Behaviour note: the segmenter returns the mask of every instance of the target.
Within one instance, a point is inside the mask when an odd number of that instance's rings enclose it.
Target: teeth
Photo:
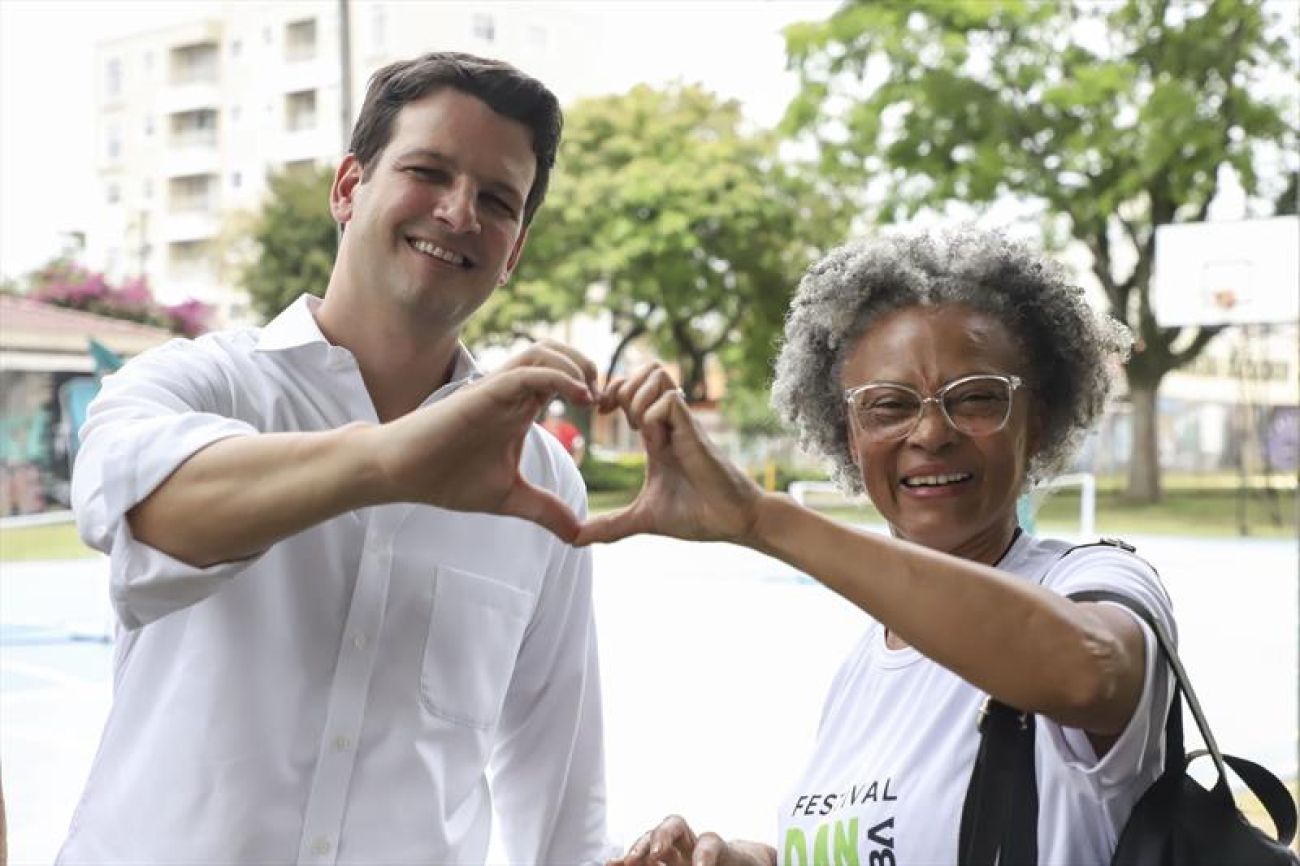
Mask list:
[[[466,261],[465,257],[456,252],[447,250],[427,241],[412,238],[411,244],[414,248],[423,253],[458,266],[463,266]]]
[[[969,473],[954,473],[950,474],[923,476],[915,476],[902,481],[907,486],[916,487],[941,486],[966,480],[971,477]]]

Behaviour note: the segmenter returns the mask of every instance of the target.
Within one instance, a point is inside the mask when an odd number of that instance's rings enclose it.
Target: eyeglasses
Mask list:
[[[873,441],[887,441],[908,437],[918,426],[927,403],[936,403],[950,427],[965,435],[977,437],[990,435],[1004,428],[1010,416],[1013,392],[1024,384],[1017,375],[977,374],[956,379],[944,385],[931,396],[925,396],[914,389],[901,384],[872,382],[844,391],[850,416],[857,429]]]

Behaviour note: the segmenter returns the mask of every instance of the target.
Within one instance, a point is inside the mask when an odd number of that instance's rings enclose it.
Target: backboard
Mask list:
[[[1177,224],[1157,227],[1152,299],[1156,319],[1161,326],[1273,324],[1300,321],[1300,217],[1288,216],[1265,219]]]

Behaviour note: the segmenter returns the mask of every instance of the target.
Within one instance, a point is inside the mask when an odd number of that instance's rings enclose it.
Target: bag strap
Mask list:
[[[958,861],[963,866],[1034,866],[1037,862],[1037,832],[1038,800],[1035,769],[1035,720],[1032,714],[1020,711],[988,697],[979,713],[977,727],[982,736],[962,812],[959,840]]]
[[[1102,601],[1116,603],[1130,610],[1151,628],[1176,680],[1177,686],[1193,716],[1208,752],[1213,758],[1220,780],[1226,780],[1227,774],[1224,761],[1187,674],[1178,656],[1171,638],[1164,626],[1141,605],[1127,596],[1108,590],[1092,590],[1073,593],[1067,596],[1073,600],[1081,602],[1095,602]],[[1173,753],[1176,762],[1182,751],[1181,747]],[[1173,702],[1170,709],[1171,718],[1178,703]],[[1171,750],[1167,748],[1167,757]]]
[[[991,866],[1001,848],[1000,866],[1037,862],[1037,797],[1034,761],[1034,716],[1020,712],[989,697],[980,713],[981,744],[963,808],[959,842],[959,862],[965,866]],[[1163,775],[1152,787],[1162,786],[1168,796],[1161,797],[1160,811],[1167,813],[1161,825],[1171,822],[1177,805],[1177,781],[1183,777],[1190,762],[1207,754],[1213,758],[1218,775],[1213,792],[1233,804],[1225,767],[1230,766],[1261,803],[1275,825],[1277,841],[1289,846],[1297,830],[1297,809],[1286,787],[1267,769],[1253,762],[1221,753],[1167,630],[1140,604],[1127,596],[1107,590],[1092,590],[1069,594],[1071,600],[1083,602],[1109,601],[1133,611],[1151,629],[1175,679],[1165,730],[1166,757]],[[1181,704],[1185,699],[1207,748],[1185,756]],[[1135,548],[1118,540],[1104,539],[1100,543],[1134,553]],[[1016,719],[1016,724],[988,723],[989,719],[1005,720]],[[1080,548],[1066,549],[1061,558]]]
[[[1284,845],[1289,845],[1297,830],[1297,815],[1295,805],[1285,786],[1269,771],[1259,764],[1221,752],[1206,719],[1198,699],[1166,629],[1143,606],[1126,596],[1105,589],[1072,593],[1068,597],[1074,600],[1087,602],[1104,601],[1120,604],[1133,612],[1151,628],[1176,680],[1175,690],[1166,727],[1166,773],[1175,772],[1182,776],[1192,761],[1208,755],[1213,759],[1218,775],[1213,789],[1231,803],[1232,797],[1227,774],[1227,766],[1231,768],[1259,800],[1274,824],[1278,841]],[[1206,747],[1183,756],[1184,746],[1179,694],[1193,715]]]
[[[1240,757],[1224,754],[1223,760],[1245,784],[1256,797],[1274,823],[1277,841],[1284,846],[1291,844],[1297,831],[1297,812],[1292,796],[1284,784],[1270,771],[1261,765]],[[1187,754],[1186,764],[1209,754],[1207,750],[1197,750]]]

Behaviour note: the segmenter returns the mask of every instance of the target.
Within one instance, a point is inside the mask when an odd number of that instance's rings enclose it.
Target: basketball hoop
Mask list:
[[[1220,309],[1226,312],[1236,306],[1238,301],[1237,294],[1233,289],[1227,288],[1213,291],[1211,294],[1211,299],[1213,304]]]

